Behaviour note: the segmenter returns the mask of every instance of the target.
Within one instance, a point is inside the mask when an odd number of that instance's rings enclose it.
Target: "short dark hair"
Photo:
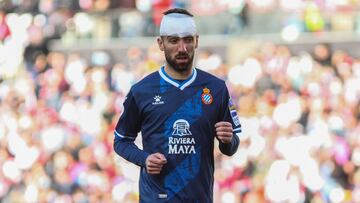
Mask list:
[[[187,15],[193,17],[193,14],[192,14],[188,11],[186,9],[178,8],[173,8],[168,10],[162,13],[165,15],[167,15],[173,13],[178,13]]]

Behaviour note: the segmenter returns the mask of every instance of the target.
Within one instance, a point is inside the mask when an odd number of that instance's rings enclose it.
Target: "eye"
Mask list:
[[[172,44],[176,44],[179,40],[179,38],[173,37],[169,38],[168,37],[168,42]]]
[[[195,40],[194,39],[193,37],[187,37],[183,38],[184,42],[187,43],[191,43]]]

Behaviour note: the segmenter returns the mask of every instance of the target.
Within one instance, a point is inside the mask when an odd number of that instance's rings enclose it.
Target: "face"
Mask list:
[[[158,37],[158,42],[160,50],[164,52],[166,60],[169,66],[175,70],[175,71],[182,72],[190,70],[192,66],[195,50],[197,48],[198,42],[198,36],[186,36],[181,38],[176,36],[163,36],[159,38]]]

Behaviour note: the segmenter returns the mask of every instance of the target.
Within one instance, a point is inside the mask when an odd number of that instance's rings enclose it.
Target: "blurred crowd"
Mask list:
[[[214,200],[219,203],[254,202],[360,202],[360,60],[341,50],[332,50],[329,44],[314,45],[313,52],[293,54],[287,46],[264,43],[241,62],[233,66],[227,65],[219,55],[206,50],[198,51],[195,67],[209,71],[226,81],[239,114],[243,129],[240,148],[233,157],[222,156],[216,148],[215,193]],[[21,47],[10,38],[0,46],[1,55],[0,82],[0,200],[6,202],[138,202],[138,168],[116,155],[112,148],[114,127],[122,110],[122,102],[131,85],[147,74],[158,69],[163,63],[162,53],[155,44],[145,51],[135,47],[130,47],[123,61],[113,61],[107,52],[95,51],[89,59],[77,53],[63,53],[49,50],[37,43],[35,35],[28,38]],[[141,145],[139,138],[136,142]]]
[[[123,60],[117,61],[106,51],[94,51],[89,58],[75,52],[64,53],[51,50],[47,45],[49,39],[59,37],[64,30],[72,28],[77,21],[68,21],[74,15],[65,8],[67,4],[56,4],[52,1],[39,1],[41,6],[36,8],[43,14],[21,13],[30,11],[33,4],[8,5],[6,12],[0,13],[0,202],[119,202],[123,203],[138,202],[138,182],[139,168],[115,155],[112,148],[114,127],[122,111],[122,102],[131,85],[147,74],[158,69],[163,63],[163,56],[155,44],[144,50],[137,47],[129,47]],[[243,128],[240,148],[234,156],[228,158],[215,149],[216,161],[214,199],[216,203],[303,202],[323,203],[332,202],[360,202],[360,59],[343,50],[333,49],[330,44],[316,44],[311,52],[293,53],[287,46],[263,43],[238,64],[230,65],[220,56],[207,50],[198,50],[195,66],[206,70],[225,80],[237,109]],[[80,1],[84,7],[91,1]],[[101,7],[105,1],[100,1],[96,5]],[[84,22],[84,16],[79,15],[80,22]],[[11,1],[1,1],[2,6]],[[137,144],[141,145],[141,140],[137,139]]]
[[[241,119],[243,128],[240,149],[233,157],[226,157],[218,155],[216,175],[216,191],[219,191],[219,202],[311,202],[315,203],[330,202],[360,202],[359,188],[360,180],[359,157],[360,141],[360,60],[351,56],[342,50],[332,50],[330,45],[326,44],[315,45],[311,53],[304,52],[294,55],[287,46],[264,43],[256,52],[248,57],[240,64],[231,67],[215,70],[215,74],[220,75],[227,81],[234,99],[237,103],[238,113]]]
[[[17,20],[16,25],[28,24],[34,17],[33,26],[36,30],[39,26],[43,31],[44,37],[48,39],[61,39],[65,43],[76,46],[77,39],[84,39],[107,40],[113,38],[126,37],[153,36],[157,34],[163,11],[171,7],[179,7],[189,9],[196,17],[196,23],[202,35],[240,35],[277,33],[282,32],[285,40],[292,41],[296,39],[300,33],[330,31],[356,33],[360,33],[360,0],[318,0],[314,1],[294,0],[290,1],[284,0],[269,0],[265,1],[259,0],[120,0],[82,0],[78,1],[60,0],[1,0],[0,5],[0,41],[9,35],[5,18],[9,18],[11,23]]]

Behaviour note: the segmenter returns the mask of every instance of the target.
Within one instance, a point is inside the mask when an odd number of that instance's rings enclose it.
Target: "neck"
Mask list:
[[[193,73],[193,69],[191,68],[187,70],[181,71],[177,71],[168,64],[166,64],[164,68],[164,70],[166,73],[167,74],[172,78],[178,80],[185,80],[189,78],[192,74]]]

